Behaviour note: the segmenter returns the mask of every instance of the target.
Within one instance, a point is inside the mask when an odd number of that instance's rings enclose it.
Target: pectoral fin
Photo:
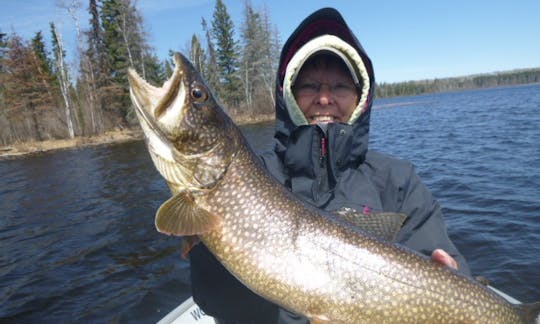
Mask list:
[[[155,224],[158,231],[165,234],[182,236],[202,234],[218,228],[221,223],[221,217],[211,213],[204,209],[197,206],[194,199],[191,194],[184,192],[180,192],[161,205],[156,214]]]
[[[406,218],[407,218],[406,214],[385,212],[379,213],[363,213],[350,208],[342,208],[333,212],[343,220],[371,234],[388,241],[394,241]]]

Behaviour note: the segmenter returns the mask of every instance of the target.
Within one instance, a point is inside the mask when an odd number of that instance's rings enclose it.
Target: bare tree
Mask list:
[[[80,58],[81,81],[80,85],[85,89],[83,90],[87,105],[83,105],[82,109],[87,110],[90,117],[91,133],[94,134],[98,132],[97,110],[96,106],[97,104],[97,100],[96,96],[97,90],[95,86],[95,70],[96,70],[92,61],[85,53],[84,48],[84,36],[81,30],[78,15],[78,11],[82,5],[79,0],[73,0],[69,1],[63,0],[58,0],[57,3],[58,6],[67,10],[73,21],[77,38],[77,52]]]
[[[55,53],[55,63],[57,67],[58,75],[58,79],[60,86],[60,88],[64,102],[65,108],[66,121],[68,129],[68,133],[70,138],[74,138],[75,137],[71,111],[71,101],[69,92],[70,88],[69,76],[68,72],[68,68],[64,61],[65,52],[61,36],[58,32],[54,23],[51,23],[51,28],[53,40],[56,44]]]
[[[128,28],[128,11],[130,8],[130,0],[122,0],[121,2],[122,10],[120,16],[120,20],[118,26],[123,38],[124,44],[126,48],[131,68],[135,66],[135,65],[131,51],[131,48],[129,39],[129,35],[130,31]],[[144,79],[145,77],[144,71],[142,75]]]

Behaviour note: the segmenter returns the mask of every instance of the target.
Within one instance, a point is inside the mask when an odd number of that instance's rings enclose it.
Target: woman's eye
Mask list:
[[[318,91],[319,87],[319,85],[314,83],[304,83],[297,86],[296,86],[294,90],[296,95],[303,97],[311,96],[315,95]]]
[[[313,83],[307,83],[299,86],[299,89],[308,90],[315,90],[315,92],[318,88],[318,85]]]
[[[339,89],[337,90],[342,89],[340,90],[347,89],[351,89],[352,87],[348,85],[339,83],[333,86],[334,89]]]

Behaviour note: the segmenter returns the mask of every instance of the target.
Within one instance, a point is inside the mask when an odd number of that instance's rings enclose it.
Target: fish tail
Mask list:
[[[533,324],[540,324],[540,302],[535,302],[537,303],[531,303],[527,304],[517,305],[517,307],[521,310],[524,323]]]

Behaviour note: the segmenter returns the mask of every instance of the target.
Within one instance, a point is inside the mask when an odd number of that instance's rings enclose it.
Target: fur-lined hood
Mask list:
[[[362,162],[367,151],[369,138],[369,122],[375,84],[374,74],[371,62],[361,45],[347,25],[338,11],[332,8],[323,8],[313,13],[304,20],[292,34],[286,42],[281,53],[276,84],[276,144],[275,151],[289,167],[295,168],[294,164],[303,162],[290,160],[285,157],[285,152],[290,150],[297,143],[301,142],[308,143],[310,138],[303,138],[317,133],[318,125],[309,125],[303,114],[296,103],[291,88],[302,65],[310,56],[320,51],[330,51],[342,58],[351,71],[355,71],[352,79],[360,85],[359,102],[348,123],[329,123],[326,132],[329,139],[328,153],[331,165],[337,173],[340,167],[353,163],[357,164]],[[339,137],[332,136],[339,133]],[[306,156],[305,150],[301,153]],[[302,158],[299,156],[292,159]]]

